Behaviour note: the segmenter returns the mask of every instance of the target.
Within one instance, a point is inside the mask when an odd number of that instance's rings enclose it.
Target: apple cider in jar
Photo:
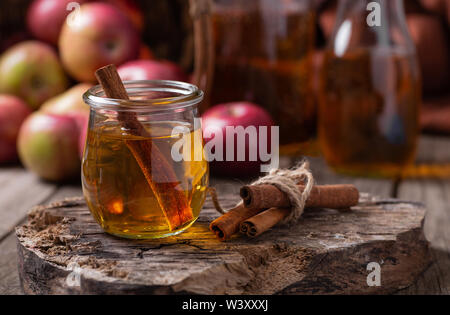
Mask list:
[[[197,120],[197,104],[202,100],[202,93],[189,84],[165,81],[135,81],[125,84],[132,101],[109,100],[101,97],[101,88],[95,87],[84,96],[91,109],[89,128],[82,166],[82,181],[84,194],[91,213],[105,231],[116,236],[140,239],[166,237],[183,231],[193,224],[198,217],[206,196],[208,181],[208,165],[203,153],[203,143],[201,127]],[[118,118],[121,111],[131,111],[146,130],[145,136],[138,136],[129,131],[126,126]]]

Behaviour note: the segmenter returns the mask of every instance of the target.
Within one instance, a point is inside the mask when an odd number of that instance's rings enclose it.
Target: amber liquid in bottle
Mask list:
[[[355,175],[390,176],[394,177],[402,175],[402,171],[414,162],[418,131],[418,114],[421,98],[420,77],[416,70],[415,57],[399,51],[367,50],[362,49],[339,57],[328,51],[325,59],[321,81],[321,92],[319,98],[319,136],[323,152],[329,164],[338,171]]]
[[[281,11],[262,7],[258,10],[251,10],[227,9],[213,13],[213,25],[215,41],[215,66],[214,85],[212,93],[212,103],[216,104],[225,102],[248,101],[253,102],[265,108],[274,118],[276,125],[280,126],[280,140],[282,153],[290,153],[288,148],[299,149],[298,143],[308,140],[314,135],[316,111],[312,89],[312,55],[314,47],[315,27],[315,16],[313,12]],[[276,8],[282,4],[275,4]]]
[[[106,232],[118,236],[130,238],[158,238],[176,234],[186,229],[197,219],[206,196],[206,188],[208,184],[208,166],[206,161],[203,157],[203,144],[201,129],[192,130],[189,134],[172,135],[173,128],[181,123],[162,122],[154,123],[146,126],[153,138],[149,139],[125,134],[117,122],[96,124],[89,132],[83,163],[83,190],[90,210],[94,217]],[[132,141],[151,141],[153,146],[157,146],[172,167],[179,182],[175,189],[182,190],[192,210],[193,220],[174,230],[170,229],[164,213],[135,158],[126,143]],[[191,149],[191,162],[186,159],[176,163],[171,156],[172,146],[183,137],[187,143],[192,143]],[[158,183],[159,178],[153,177],[153,181]],[[202,151],[199,155],[195,155],[197,149]],[[203,158],[196,161],[195,156]],[[174,194],[170,190],[166,194]]]

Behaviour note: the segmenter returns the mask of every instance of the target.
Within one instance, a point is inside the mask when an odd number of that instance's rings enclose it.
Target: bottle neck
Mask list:
[[[382,11],[390,13],[399,14],[399,17],[404,16],[404,0],[339,0],[338,8],[346,10],[344,11],[349,12],[353,11],[355,12],[368,11],[372,11],[374,7],[380,6]]]
[[[381,47],[400,48],[405,51],[414,52],[415,48],[408,30],[403,0],[340,0],[337,13],[336,27],[332,44],[343,46],[342,43],[347,41],[348,49],[353,45],[361,47],[364,46],[371,47],[376,46]]]
[[[389,27],[389,25],[384,25],[385,23],[389,24],[393,22],[401,22],[406,24],[406,19],[404,5],[404,0],[339,0],[338,13],[340,17],[359,14],[362,17],[366,18],[369,26]]]

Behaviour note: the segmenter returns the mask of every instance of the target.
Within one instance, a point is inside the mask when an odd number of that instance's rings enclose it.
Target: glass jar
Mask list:
[[[405,168],[414,162],[417,141],[419,132],[418,117],[421,100],[421,83],[415,48],[407,28],[402,0],[383,0],[373,1],[363,0],[340,0],[335,30],[326,51],[322,70],[319,97],[319,137],[322,149],[327,161],[335,170],[356,175],[393,176],[400,176]]]
[[[84,100],[91,107],[87,140],[82,165],[82,182],[83,190],[89,209],[96,220],[106,232],[121,237],[141,239],[165,237],[182,232],[195,222],[198,217],[206,196],[209,175],[207,162],[203,154],[203,142],[197,107],[203,98],[203,93],[196,87],[186,83],[171,81],[128,81],[124,83],[131,100],[106,99],[100,86],[92,87],[84,96]],[[141,132],[135,132],[143,127]]]
[[[315,41],[315,14],[311,0],[285,0],[281,1],[263,0],[213,0],[212,18],[215,66],[211,99],[212,104],[228,102],[250,101],[263,107],[269,112],[280,127],[280,136],[281,152],[289,154],[298,151],[299,143],[310,139],[315,134],[315,113],[314,94],[312,89],[313,77],[312,61]]]

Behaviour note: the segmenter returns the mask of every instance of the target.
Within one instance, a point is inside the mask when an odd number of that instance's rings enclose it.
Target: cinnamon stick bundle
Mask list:
[[[245,208],[243,204],[240,204],[212,222],[209,229],[215,233],[219,240],[224,241],[228,239],[233,235],[239,232],[240,225],[243,221],[248,219],[254,216],[259,213],[262,209],[251,209]]]
[[[153,145],[150,132],[137,120],[136,113],[118,110],[118,119],[121,124],[130,134],[147,138],[147,141],[125,141],[127,146],[135,158],[145,177],[151,189],[154,193],[169,225],[170,230],[174,230],[193,219],[193,213],[185,194],[177,188],[179,182],[173,168],[162,153],[157,146]],[[106,96],[110,98],[128,100],[129,97],[114,65],[109,65],[96,71],[96,76],[99,82],[102,86]],[[153,178],[157,178],[158,182],[154,182]],[[168,190],[173,193],[167,194]]]
[[[257,237],[277,224],[289,215],[291,204],[285,193],[281,191],[276,187],[272,185],[257,185],[253,186],[246,186],[241,189],[241,197],[246,208],[253,209],[265,209],[270,208],[242,222],[240,226],[240,232],[250,237]],[[355,186],[351,185],[327,185],[325,186],[314,186],[305,204],[305,207],[314,208],[325,208],[340,209],[349,208],[358,204],[359,198],[359,192]],[[303,192],[305,187],[302,185],[298,185],[299,192]]]
[[[318,185],[312,188],[310,195],[306,202],[305,207],[312,208],[327,208],[338,209],[349,208],[358,204],[359,198],[359,192],[354,185],[326,185],[322,186]],[[253,186],[245,186],[241,188],[240,194],[246,208],[266,209],[275,207],[278,208],[287,208],[292,206],[286,194],[273,185],[255,185]],[[299,192],[303,192],[305,187],[302,185],[298,185]]]
[[[250,237],[256,237],[260,235],[274,226],[288,216],[291,210],[292,209],[286,208],[270,208],[242,222],[240,226],[240,232]]]
[[[255,237],[263,233],[274,226],[288,216],[291,210],[291,205],[289,200],[286,195],[273,185],[256,185],[242,187],[241,192],[243,203],[228,212],[211,223],[210,228],[217,236],[222,241],[226,240],[239,231],[251,237]],[[354,185],[328,185],[326,186],[314,186],[308,199],[307,199],[305,207],[310,208],[321,208],[342,209],[349,208],[358,204],[359,198],[359,192]],[[300,192],[303,192],[304,186],[299,184],[298,188]]]

